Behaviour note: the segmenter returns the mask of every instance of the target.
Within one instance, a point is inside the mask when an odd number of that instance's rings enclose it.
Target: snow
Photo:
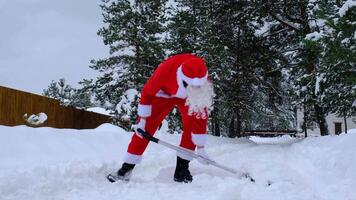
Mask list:
[[[139,92],[135,89],[127,89],[129,90],[125,91],[124,95],[121,96],[121,98],[120,102],[116,105],[116,109],[119,114],[123,114],[122,119],[129,119],[131,114],[133,111],[132,107],[132,103],[134,103],[136,98],[139,94]]]
[[[110,110],[106,110],[105,108],[97,107],[90,107],[92,108],[87,108],[86,111],[93,112],[105,115],[112,116],[112,113],[111,115]]]
[[[317,41],[322,37],[322,33],[316,31],[308,34],[307,34],[305,38],[306,40]]]
[[[338,15],[339,13],[340,17],[343,17],[349,9],[350,9],[355,6],[356,6],[356,0],[347,0],[339,10]]]
[[[316,78],[315,89],[314,94],[317,95],[320,91],[320,83],[323,82],[324,78],[324,74],[317,74]]]
[[[276,138],[262,138],[254,137],[250,140],[246,138],[233,139],[209,136],[208,140],[207,151],[211,158],[227,166],[240,170],[247,170],[256,179],[255,183],[239,179],[233,175],[212,166],[201,165],[196,161],[191,161],[191,171],[194,177],[193,184],[182,184],[173,182],[172,177],[175,165],[176,153],[156,144],[150,144],[146,152],[143,162],[135,168],[133,176],[129,183],[110,183],[104,179],[106,174],[118,169],[132,134],[118,127],[108,124],[104,124],[93,130],[81,130],[42,128],[31,128],[24,126],[10,127],[0,126],[0,200],[19,200],[28,199],[45,200],[49,199],[84,200],[103,200],[110,199],[131,200],[143,199],[182,200],[197,199],[214,200],[218,199],[239,200],[315,200],[356,200],[354,189],[356,182],[356,129],[338,136],[315,137],[304,139],[292,138],[287,136]],[[171,135],[160,131],[155,135],[163,140],[178,145],[181,135]]]
[[[48,118],[46,114],[41,112],[41,113],[36,114],[38,115],[32,114],[32,115],[28,117],[27,112],[24,116],[24,119],[30,124],[36,126],[43,124]]]
[[[254,36],[262,36],[268,32],[270,30],[271,26],[276,25],[276,22],[272,22],[264,21],[262,25],[261,25],[256,22],[255,22],[252,24],[260,28],[256,29],[254,34],[256,35]]]
[[[350,42],[350,38],[346,38],[342,40],[341,43],[345,45],[349,44]]]
[[[125,94],[126,94],[127,98],[130,102],[133,102],[134,101],[136,96],[138,95],[138,91],[135,89],[131,89],[127,90]]]

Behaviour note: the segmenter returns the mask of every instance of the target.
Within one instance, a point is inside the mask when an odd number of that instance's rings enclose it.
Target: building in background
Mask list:
[[[347,130],[354,129],[356,129],[356,116],[354,116],[350,118],[346,118],[346,126],[345,125],[345,119],[342,117],[338,117],[334,114],[329,114],[326,118],[327,123],[329,132],[332,135],[338,135],[338,134],[347,132],[344,128],[347,127]],[[320,131],[319,126],[315,123],[313,123],[313,125],[307,129],[307,135],[310,136],[320,136]],[[303,128],[302,127],[304,119],[303,110],[298,110],[297,113],[297,129],[304,132]]]

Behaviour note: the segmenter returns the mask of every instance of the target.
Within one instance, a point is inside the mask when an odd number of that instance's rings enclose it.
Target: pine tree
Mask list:
[[[277,52],[283,52],[281,55],[285,58],[280,60],[282,61],[286,72],[291,80],[290,82],[293,86],[296,103],[300,107],[304,108],[308,111],[306,118],[318,124],[322,135],[328,135],[329,133],[325,118],[329,111],[327,106],[322,100],[325,91],[320,82],[322,72],[322,68],[320,64],[320,59],[318,56],[319,50],[307,40],[310,35],[319,29],[319,22],[315,17],[314,9],[316,8],[315,1],[299,0],[301,1],[264,1],[260,7],[262,14],[271,21],[269,28],[269,32],[268,36],[275,41]]]
[[[137,0],[133,1],[123,0],[103,0],[101,7],[103,11],[104,21],[107,25],[98,31],[98,35],[102,37],[105,45],[110,46],[110,57],[92,62],[92,68],[101,72],[103,74],[95,80],[94,89],[97,99],[108,109],[115,110],[116,106],[122,99],[125,92],[130,89],[135,89],[140,91],[145,82],[165,56],[165,51],[163,43],[164,35],[165,8],[166,0],[156,0],[152,1],[144,0]]]
[[[190,0],[178,0],[176,5],[170,5],[167,17],[168,21],[167,26],[167,32],[168,36],[167,41],[167,45],[168,51],[170,55],[184,53],[194,53],[201,56],[201,47],[202,49],[201,41],[201,37],[202,27],[199,20],[203,15],[199,14],[201,6],[206,3],[204,1]],[[182,128],[181,118],[177,109],[174,109],[167,118],[170,133],[181,132]]]
[[[340,8],[346,1],[308,1],[304,0],[292,1],[278,1],[274,0],[264,1],[219,1],[177,0],[170,9],[168,18],[165,5],[166,1],[123,1],[105,0],[102,5],[104,21],[108,25],[99,30],[99,35],[103,37],[104,43],[110,47],[110,56],[105,59],[94,61],[92,67],[103,74],[95,81],[93,88],[101,104],[113,110],[126,98],[125,92],[130,89],[139,90],[165,56],[178,53],[194,53],[206,59],[217,96],[215,109],[211,115],[211,126],[215,135],[227,132],[230,137],[240,136],[244,129],[285,129],[294,128],[295,106],[303,107],[305,112],[306,125],[318,124],[322,135],[328,134],[325,116],[330,112],[343,113],[344,116],[354,112],[354,60],[354,16],[352,7],[340,16]],[[176,130],[180,129],[178,112],[169,115],[170,127]],[[315,39],[323,29],[332,30]],[[335,102],[338,106],[331,108]]]
[[[191,5],[191,1],[177,1],[177,5],[173,5],[168,9],[170,10],[169,15],[169,22],[167,25],[167,30],[169,30],[169,36],[167,41],[167,45],[172,54],[185,53],[193,53],[197,52],[197,38],[199,34],[197,29],[198,29],[196,16],[192,11],[193,4],[195,4],[200,1],[194,1]]]
[[[221,132],[227,132],[230,137],[240,136],[243,129],[262,128],[263,122],[259,126],[258,122],[276,120],[268,125],[276,127],[290,127],[290,111],[280,109],[286,103],[282,101],[284,93],[281,82],[283,78],[280,70],[275,62],[266,55],[271,54],[267,44],[260,42],[261,39],[255,33],[258,27],[254,26],[258,16],[253,3],[244,1],[207,1],[183,0],[178,2],[178,7],[169,28],[171,45],[173,52],[179,53],[181,51],[185,52],[190,50],[205,58],[209,67],[209,71],[213,80],[217,96],[215,100],[215,109],[212,113],[212,117],[211,124],[214,135],[220,135]],[[270,114],[274,112],[273,116]]]
[[[356,70],[355,66],[356,60],[356,40],[355,36],[356,26],[355,22],[356,20],[356,5],[351,3],[353,1],[340,1],[334,0],[332,1],[319,2],[315,13],[319,20],[323,22],[322,26],[315,36],[310,38],[308,42],[314,45],[319,51],[320,62],[322,67],[322,78],[319,83],[325,88],[323,100],[327,105],[331,112],[335,113],[340,117],[350,117],[356,115],[356,107],[355,103],[356,95],[356,90],[355,86],[356,82]]]
[[[70,85],[66,84],[66,83],[64,78],[60,78],[58,82],[55,82],[53,79],[52,81],[48,87],[48,88],[43,90],[43,95],[51,98],[59,100],[62,105],[66,105],[66,106],[70,105],[74,91],[74,90]]]
[[[73,94],[69,105],[76,107],[76,108],[87,109],[87,108],[95,106],[94,98],[94,94],[92,90],[92,80],[88,80],[84,79],[83,80],[79,82],[80,86],[79,89],[75,89],[73,90]]]
[[[213,9],[215,13],[213,19],[218,20],[212,24],[217,31],[216,35],[211,39],[218,38],[216,44],[211,46],[218,46],[221,50],[221,58],[213,65],[218,67],[212,73],[219,73],[221,83],[218,87],[223,95],[222,99],[224,107],[220,109],[225,113],[231,113],[229,124],[230,135],[235,136],[240,136],[242,130],[251,129],[290,129],[291,110],[282,109],[287,105],[282,83],[283,78],[280,65],[276,61],[277,56],[270,47],[271,46],[265,38],[258,34],[259,26],[255,23],[261,23],[256,7],[254,2],[239,1],[231,2],[220,1]],[[215,53],[210,56],[214,57]],[[228,112],[225,111],[228,107]]]

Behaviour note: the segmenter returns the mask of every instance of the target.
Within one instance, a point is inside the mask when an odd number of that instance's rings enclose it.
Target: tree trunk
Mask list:
[[[241,137],[241,119],[240,110],[238,107],[236,114],[236,121],[237,119],[236,124],[236,135],[237,137]]]
[[[229,128],[229,137],[232,138],[236,137],[235,126],[235,117],[233,114],[231,117]]]
[[[217,110],[214,110],[212,114],[212,131],[214,136],[220,136],[221,134],[220,128],[220,124],[219,120],[217,116]]]
[[[215,131],[215,136],[221,136],[220,125],[220,124],[219,120],[216,120],[215,122],[214,133]]]
[[[307,117],[306,104],[304,100],[303,107],[303,126],[305,137],[308,137],[307,131],[308,125],[308,119]]]
[[[344,115],[344,119],[345,129],[345,133],[347,133],[347,119],[346,115]]]
[[[307,122],[308,124],[307,120],[305,108],[304,107],[303,118],[303,126],[305,137],[308,137],[307,130]]]
[[[216,115],[215,113],[215,117],[216,122],[215,126],[215,130],[216,136],[221,136],[221,122],[219,118],[218,117],[219,110],[217,107],[215,110]]]
[[[307,123],[303,122],[305,123],[304,128],[305,139],[307,137],[308,137],[306,124]]]
[[[323,109],[323,108],[316,104],[314,106],[316,116],[316,120],[319,126],[320,130],[321,137],[322,136],[329,135],[329,133],[328,126],[326,121],[325,116]]]

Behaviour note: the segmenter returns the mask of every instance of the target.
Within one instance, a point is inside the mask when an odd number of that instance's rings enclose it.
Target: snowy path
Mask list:
[[[132,180],[128,183],[110,183],[104,178],[107,173],[118,168],[121,163],[121,159],[131,135],[116,127],[105,125],[97,129],[82,131],[45,128],[35,129],[23,127],[8,128],[0,126],[0,200],[46,199],[91,200],[98,199],[102,200],[121,199],[127,200],[152,199],[186,200],[190,199],[265,200],[356,200],[354,189],[356,184],[356,133],[336,137],[310,138],[303,140],[285,138],[271,139],[254,139],[258,143],[245,139],[233,139],[209,137],[208,151],[211,157],[235,169],[247,169],[256,179],[256,183],[239,179],[226,172],[211,166],[204,166],[193,160],[191,166],[191,171],[194,177],[193,184],[181,184],[171,181],[175,165],[175,152],[155,144],[151,144],[146,152],[144,162],[135,168]],[[158,133],[157,137],[174,144],[178,143],[179,135],[169,135]]]

